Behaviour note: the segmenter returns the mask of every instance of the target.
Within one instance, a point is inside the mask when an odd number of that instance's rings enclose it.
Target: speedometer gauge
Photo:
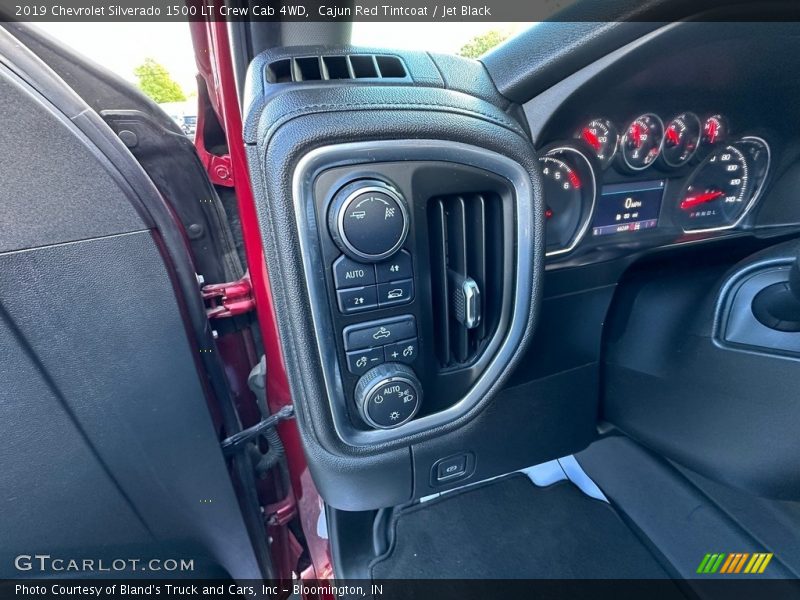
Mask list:
[[[594,153],[603,169],[608,167],[616,154],[619,138],[617,129],[612,122],[606,119],[596,118],[585,124],[577,134],[576,137],[582,140]]]
[[[769,148],[761,138],[749,137],[718,149],[702,161],[690,178],[680,198],[676,219],[685,231],[703,231],[733,228],[741,221],[757,199],[766,176],[769,165]]]
[[[664,131],[663,122],[656,114],[645,114],[634,120],[627,128],[621,140],[621,153],[625,166],[634,171],[643,170],[652,164],[658,157],[661,151]]]
[[[587,231],[594,206],[596,194],[596,178],[589,158],[576,148],[569,146],[563,146],[550,149],[540,159],[544,183],[546,252],[548,256],[566,253],[572,250]]]

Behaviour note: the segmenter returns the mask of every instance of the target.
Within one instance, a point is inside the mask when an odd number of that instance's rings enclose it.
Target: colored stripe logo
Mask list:
[[[699,574],[738,574],[742,573],[747,574],[762,574],[773,557],[773,553],[709,553],[704,556],[696,571]]]

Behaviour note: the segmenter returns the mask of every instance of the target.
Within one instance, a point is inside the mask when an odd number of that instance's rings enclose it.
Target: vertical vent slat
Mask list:
[[[470,225],[468,253],[469,275],[477,284],[480,290],[486,290],[487,281],[486,276],[486,205],[484,196],[476,193],[472,198],[470,204]],[[485,336],[485,319],[481,319],[479,326],[471,333],[477,342]],[[485,302],[482,297],[481,302],[481,311],[482,315]]]
[[[436,198],[429,203],[429,230],[433,313],[437,336],[436,345],[439,362],[444,368],[467,364],[477,356],[498,323],[502,304],[503,282],[503,255],[504,251],[502,205],[501,197],[491,193],[469,193]],[[466,281],[479,289],[478,311],[481,316],[479,323],[468,328],[465,321],[463,289]]]
[[[444,202],[439,198],[431,202],[429,219],[430,233],[430,245],[433,313],[434,326],[436,330],[435,343],[440,364],[448,365],[450,354],[450,343],[448,299],[446,214]]]
[[[446,209],[448,243],[447,245],[448,275],[450,291],[449,303],[452,304],[452,297],[455,287],[454,283],[460,281],[468,275],[467,264],[467,213],[464,197],[456,196],[449,199]],[[459,324],[453,311],[450,311],[451,348],[457,362],[464,362],[469,354],[469,332]]]

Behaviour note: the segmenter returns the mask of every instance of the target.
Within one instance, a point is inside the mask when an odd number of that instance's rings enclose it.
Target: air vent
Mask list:
[[[428,207],[429,234],[434,324],[436,329],[435,345],[441,367],[453,367],[467,364],[478,356],[485,342],[489,340],[499,321],[502,305],[503,283],[503,211],[501,198],[496,193],[472,193],[438,197],[431,200]]]
[[[279,83],[313,81],[379,79],[408,79],[408,74],[403,62],[399,57],[386,55],[357,54],[353,55],[339,55],[300,57],[288,58],[274,61],[267,66],[266,76],[268,83]]]

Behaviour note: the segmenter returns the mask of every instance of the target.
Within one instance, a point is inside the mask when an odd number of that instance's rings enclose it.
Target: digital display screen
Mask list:
[[[665,186],[665,180],[656,180],[632,183],[603,185],[596,209],[592,229],[593,235],[597,236],[649,229],[657,226],[660,209]]]

